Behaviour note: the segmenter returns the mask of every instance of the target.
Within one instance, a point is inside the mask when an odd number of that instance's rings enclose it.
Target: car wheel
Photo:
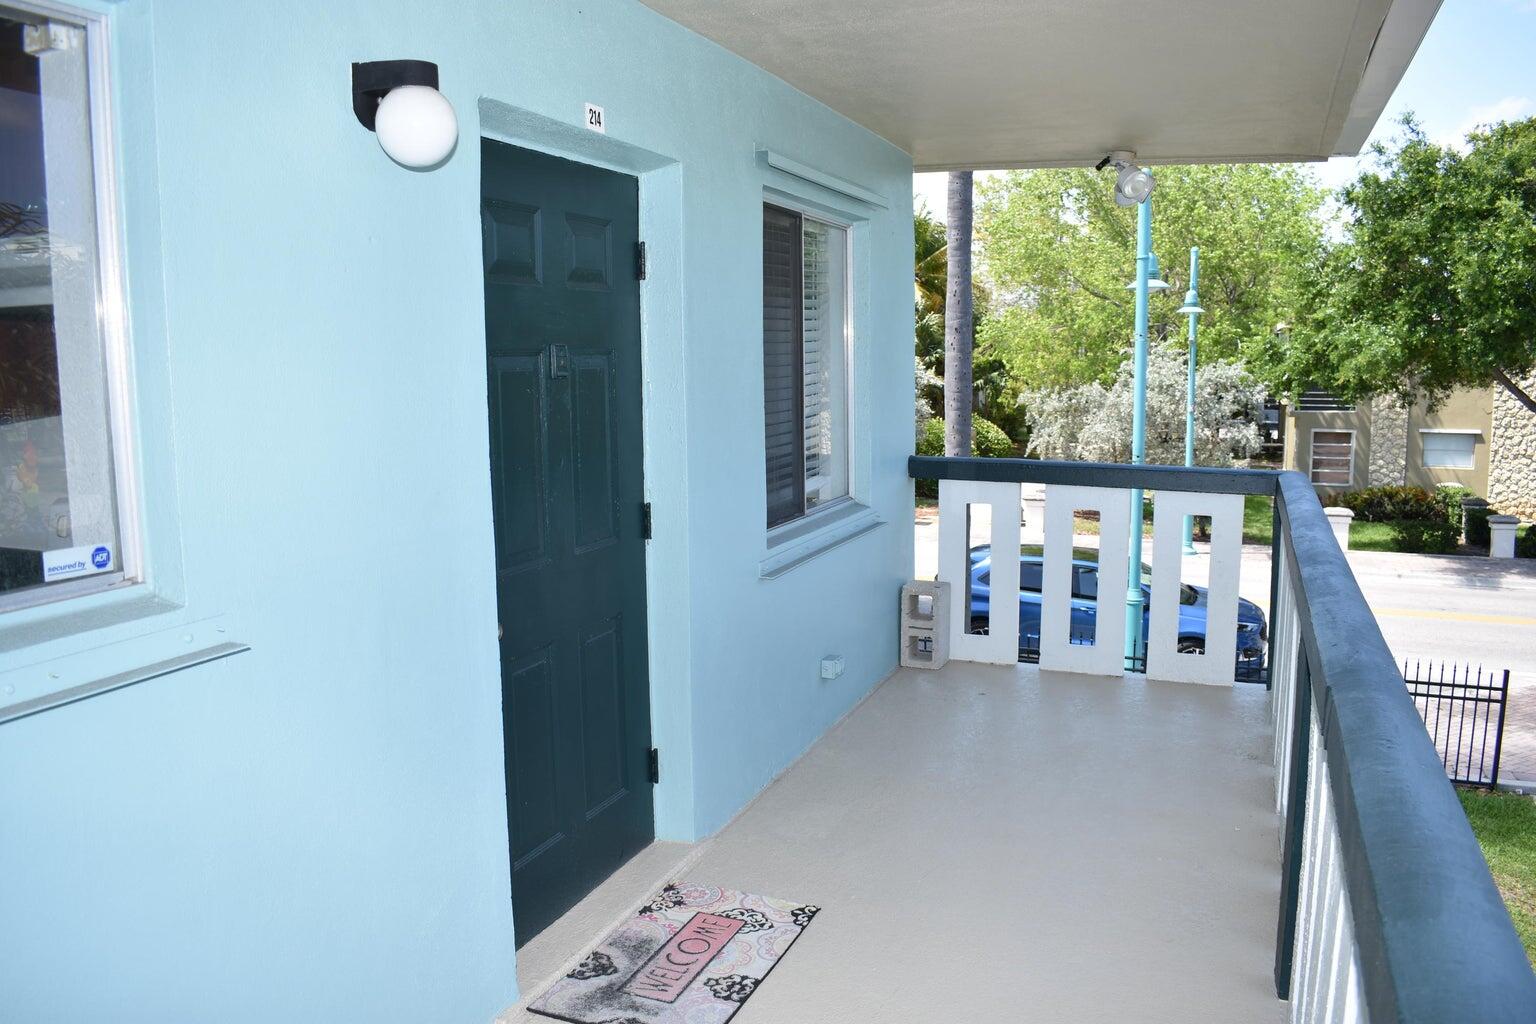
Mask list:
[[[1177,648],[1177,652],[1181,654],[1204,654],[1204,643],[1202,639],[1194,638],[1181,638],[1178,643]]]
[[[981,617],[971,617],[968,633],[972,634],[989,635],[989,619]]]

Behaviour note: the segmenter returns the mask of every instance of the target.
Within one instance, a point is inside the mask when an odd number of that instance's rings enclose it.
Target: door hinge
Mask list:
[[[636,271],[637,279],[641,280],[645,280],[647,276],[647,254],[646,243],[643,241],[638,241],[636,248]]]
[[[660,774],[659,751],[657,748],[650,748],[648,755],[648,775],[649,781],[653,784],[658,784],[660,780]]]
[[[642,506],[641,515],[641,523],[642,539],[648,540],[652,539],[653,533],[653,521],[652,506],[650,502],[644,502]]]

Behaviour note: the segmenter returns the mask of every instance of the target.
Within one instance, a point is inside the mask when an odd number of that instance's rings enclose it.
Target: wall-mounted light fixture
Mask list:
[[[1094,168],[1099,170],[1112,165],[1118,170],[1114,194],[1115,203],[1122,206],[1134,206],[1149,198],[1155,186],[1155,180],[1150,172],[1136,165],[1134,151],[1111,151]]]
[[[395,60],[352,63],[354,113],[362,125],[375,133],[382,148],[397,163],[410,168],[431,168],[446,159],[456,144],[458,136],[457,119],[452,105],[438,90],[438,68],[435,63],[417,60]]]

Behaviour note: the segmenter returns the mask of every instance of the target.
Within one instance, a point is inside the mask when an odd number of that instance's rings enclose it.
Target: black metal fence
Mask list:
[[[1404,660],[1403,678],[1452,783],[1492,788],[1497,786],[1509,682],[1509,669],[1500,673],[1477,666]]]

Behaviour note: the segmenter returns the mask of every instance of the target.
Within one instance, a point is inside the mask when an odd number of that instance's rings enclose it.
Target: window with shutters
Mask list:
[[[1314,484],[1349,486],[1353,483],[1353,468],[1354,435],[1352,431],[1314,430],[1311,435],[1311,454],[1310,477]]]
[[[765,458],[768,527],[781,526],[849,496],[848,228],[772,204],[765,204],[763,223],[763,267]]]

